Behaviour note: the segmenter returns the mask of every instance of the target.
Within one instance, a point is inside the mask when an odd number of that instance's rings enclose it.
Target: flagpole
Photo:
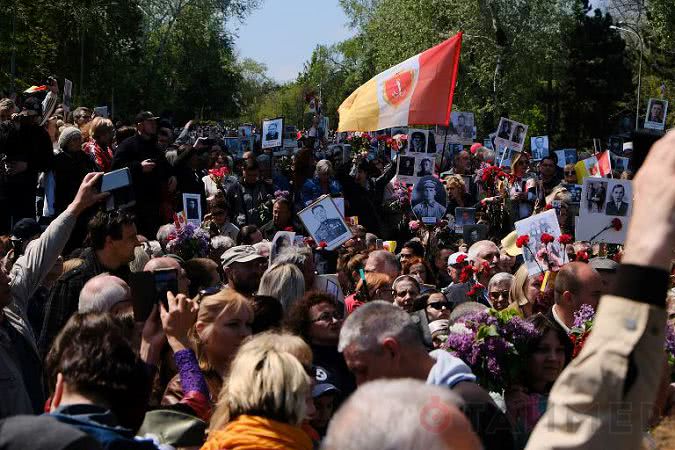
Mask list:
[[[439,177],[440,179],[440,173],[443,173],[443,165],[445,154],[445,148],[447,141],[448,132],[449,128],[449,123],[446,127],[445,135],[443,143],[442,151],[442,155],[439,170],[440,170]]]

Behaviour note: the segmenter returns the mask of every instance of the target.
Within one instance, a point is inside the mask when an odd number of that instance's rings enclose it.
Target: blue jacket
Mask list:
[[[103,407],[89,404],[76,404],[74,405],[66,405],[58,408],[49,415],[61,422],[75,427],[91,436],[98,441],[105,450],[158,450],[153,441],[136,438],[131,430],[119,426],[112,412]]]
[[[311,203],[323,194],[318,178],[313,178],[306,181],[302,187],[301,196],[302,208],[306,207],[307,205]],[[329,182],[329,190],[328,194],[335,195],[342,193],[342,185],[336,180],[331,178]]]

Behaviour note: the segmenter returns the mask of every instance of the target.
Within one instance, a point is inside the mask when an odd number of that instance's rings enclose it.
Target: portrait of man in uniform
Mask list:
[[[440,182],[436,179],[432,177],[427,177],[420,180],[416,187],[413,197],[412,211],[421,221],[431,221],[435,222],[444,216],[446,211],[447,195]]]
[[[326,209],[323,205],[319,204],[311,208],[312,213],[314,218],[319,225],[314,232],[315,238],[317,242],[325,241],[327,243],[336,239],[348,231],[341,220],[338,218],[328,218],[327,215]]]

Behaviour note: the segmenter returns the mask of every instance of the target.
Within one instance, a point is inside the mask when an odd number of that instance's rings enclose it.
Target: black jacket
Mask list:
[[[128,266],[124,265],[116,271],[109,270],[100,263],[93,248],[86,248],[81,257],[84,261],[82,265],[62,275],[51,290],[45,309],[45,314],[38,345],[40,354],[44,357],[51,347],[55,338],[71,316],[78,311],[79,298],[80,292],[86,282],[95,276],[105,272],[108,272],[127,281],[129,272]]]

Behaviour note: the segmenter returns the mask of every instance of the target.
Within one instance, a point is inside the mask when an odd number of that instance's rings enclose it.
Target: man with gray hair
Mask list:
[[[81,291],[79,296],[78,313],[105,313],[109,312],[115,315],[128,312],[132,310],[131,294],[130,289],[126,282],[120,278],[107,273],[103,273],[92,278],[86,282]]]
[[[307,247],[291,246],[285,248],[282,252],[277,255],[272,264],[290,263],[295,265],[302,271],[305,281],[305,290],[307,291],[312,290],[315,284],[316,277],[314,257],[311,249]]]
[[[411,450],[415,449],[436,450],[479,450],[481,445],[469,422],[460,410],[465,404],[459,397],[450,391],[437,386],[426,385],[421,381],[410,379],[380,380],[367,383],[353,393],[332,419],[321,448],[325,450]]]
[[[495,243],[489,240],[483,240],[474,243],[468,250],[468,260],[477,272],[475,276],[475,280],[471,279],[467,282],[450,286],[445,293],[447,299],[452,303],[458,304],[469,300],[467,294],[472,287],[476,282],[480,283],[483,287],[487,287],[491,277],[495,272],[501,256],[499,249]],[[486,306],[490,307],[487,288],[480,289],[478,301]]]
[[[370,253],[364,267],[365,272],[370,272],[383,273],[389,276],[393,280],[397,278],[400,272],[399,264],[394,254],[385,250],[377,250]]]
[[[428,354],[418,330],[409,314],[388,302],[375,301],[366,304],[354,311],[346,320],[341,329],[338,350],[343,353],[346,363],[355,376],[358,384],[381,378],[411,378],[425,381],[430,384],[448,387],[462,398],[466,404],[464,411],[480,437],[485,449],[512,449],[512,437],[511,428],[504,414],[500,411],[486,391],[475,383],[476,378],[465,363],[444,350],[435,350]]]

